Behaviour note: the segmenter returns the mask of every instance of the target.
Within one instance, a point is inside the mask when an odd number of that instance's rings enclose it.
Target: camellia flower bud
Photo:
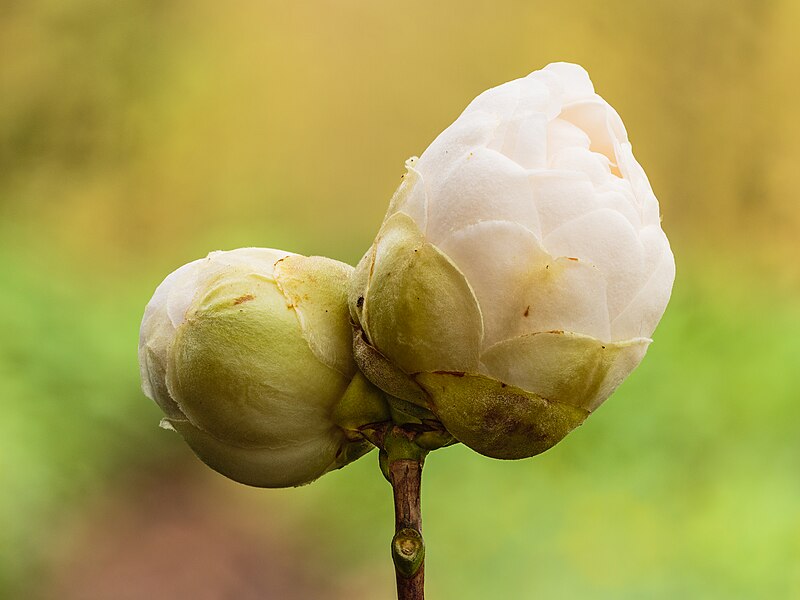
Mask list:
[[[370,394],[370,389],[357,379],[351,348],[351,333],[346,297],[352,266],[321,257],[306,257],[270,249],[245,248],[226,252],[214,252],[171,273],[157,289],[145,311],[140,334],[139,357],[143,391],[166,412],[165,426],[176,429],[200,458],[217,471],[240,482],[261,487],[284,487],[304,484],[363,455],[371,447],[359,436],[350,436],[332,421],[333,412],[351,387],[356,394]]]
[[[349,303],[356,330],[354,348],[360,368],[376,385],[441,422],[453,436],[480,453],[499,458],[522,458],[549,449],[603,402],[642,359],[669,298],[675,272],[673,256],[660,223],[658,203],[640,165],[635,161],[621,118],[594,90],[587,73],[577,65],[558,63],[479,95],[418,159],[409,159],[404,179],[393,198],[379,234],[355,272]]]

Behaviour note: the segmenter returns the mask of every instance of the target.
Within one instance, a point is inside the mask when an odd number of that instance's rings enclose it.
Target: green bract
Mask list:
[[[304,484],[363,455],[372,446],[335,423],[333,414],[344,395],[367,406],[371,400],[381,406],[380,394],[359,375],[352,358],[350,325],[345,295],[352,267],[327,258],[298,256],[274,250],[244,249],[216,253],[178,269],[158,288],[146,310],[142,326],[139,352],[144,392],[166,412],[165,425],[178,431],[201,459],[217,471],[240,482],[261,487],[284,487]]]

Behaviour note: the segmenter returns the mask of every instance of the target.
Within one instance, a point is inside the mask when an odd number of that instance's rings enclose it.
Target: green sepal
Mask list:
[[[365,328],[364,308],[370,280],[375,258],[375,245],[373,244],[358,263],[351,277],[348,292],[348,304],[351,320],[361,328]]]
[[[406,373],[439,370],[471,371],[477,368],[483,335],[482,315],[473,291],[463,274],[447,256],[427,241],[412,218],[402,213],[396,213],[385,222],[375,242],[375,256],[362,316],[370,343]]]
[[[415,443],[423,449],[430,451],[442,448],[458,442],[449,432],[440,430],[425,431],[415,437]]]
[[[374,449],[375,445],[364,439],[352,441],[342,447],[342,452],[337,456],[336,465],[332,468],[337,469],[342,468],[365,455]]]
[[[361,371],[369,380],[388,394],[424,408],[430,404],[425,392],[410,377],[384,356],[365,339],[364,334],[360,329],[354,328],[353,351],[356,363]]]
[[[350,438],[361,437],[359,430],[369,424],[386,422],[392,419],[390,407],[386,400],[383,392],[372,384],[361,372],[357,372],[338,403],[335,407],[331,416],[334,423],[344,430]]]
[[[503,383],[483,375],[445,372],[418,373],[415,378],[433,399],[434,410],[445,427],[454,437],[478,453],[494,458],[505,459],[518,459],[537,455],[552,447],[583,422],[590,412],[583,409],[548,400],[530,392]]]
[[[385,450],[381,449],[379,451],[379,467],[383,475],[387,482],[391,483],[391,478],[389,470],[389,461],[388,454]]]
[[[388,453],[387,462],[387,467],[398,460],[412,460],[422,464],[428,452],[417,444],[399,428],[393,427],[388,430],[383,442],[383,449]]]
[[[392,396],[388,397],[393,422],[398,425],[415,424],[421,425],[424,420],[436,419],[436,415],[432,412],[413,403]]]

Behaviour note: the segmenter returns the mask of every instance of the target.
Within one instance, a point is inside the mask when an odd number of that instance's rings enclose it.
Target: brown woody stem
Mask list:
[[[398,600],[424,600],[424,561],[425,549],[421,531],[421,510],[420,493],[422,466],[428,450],[417,444],[420,433],[419,428],[388,422],[364,429],[364,436],[380,449],[379,459],[382,472],[392,486],[395,511],[395,531],[391,547],[396,574]]]
[[[403,458],[389,462],[389,477],[393,490],[395,513],[395,533],[392,543],[392,555],[396,572],[398,600],[424,600],[424,559],[425,549],[421,531],[421,513],[420,496],[422,460],[414,458]]]

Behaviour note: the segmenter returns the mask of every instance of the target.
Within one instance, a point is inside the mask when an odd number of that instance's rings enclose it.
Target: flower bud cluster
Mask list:
[[[595,92],[586,72],[576,65],[558,63],[480,94],[419,158],[412,158],[375,240],[355,270],[334,260],[252,248],[213,253],[176,270],[156,290],[142,322],[139,354],[144,392],[166,413],[165,424],[177,430],[201,459],[218,471],[241,482],[266,487],[300,485],[358,458],[373,446],[367,440],[381,423],[411,424],[419,434],[419,446],[439,447],[457,440],[485,456],[520,459],[547,450],[578,425],[607,398],[643,358],[669,298],[675,273],[674,259],[660,223],[659,206],[616,111]]]

